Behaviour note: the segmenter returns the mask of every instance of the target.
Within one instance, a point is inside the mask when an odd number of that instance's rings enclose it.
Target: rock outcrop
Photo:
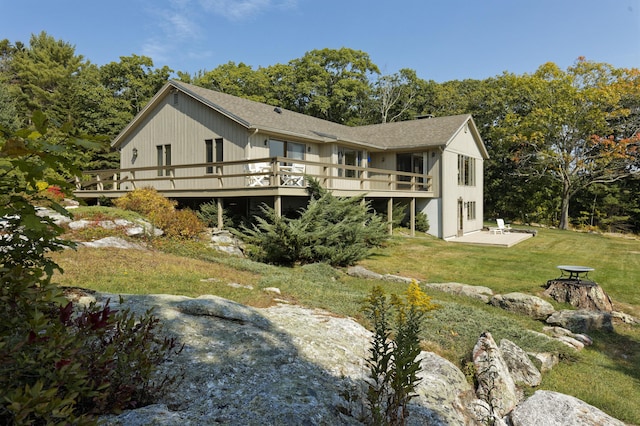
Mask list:
[[[153,307],[167,334],[178,337],[186,348],[163,368],[171,372],[182,371],[185,377],[179,386],[155,405],[100,419],[107,425],[141,425],[146,424],[175,425],[228,424],[235,425],[258,424],[282,424],[337,425],[362,424],[368,369],[365,363],[372,334],[353,319],[340,317],[325,311],[284,304],[262,309],[255,309],[214,296],[194,298],[166,295],[125,295],[123,305],[119,305],[117,296],[97,293],[93,295],[100,302],[110,298],[112,309],[128,308],[138,315]],[[448,361],[434,354],[423,351],[421,355],[423,370],[420,374],[423,379],[410,406],[410,425],[420,425],[427,421],[435,425],[471,425],[478,424],[467,404],[475,399],[473,391],[461,371]]]
[[[549,391],[539,390],[510,413],[510,419],[512,426],[536,426],[540,425],[549,426],[624,426],[624,423],[610,416],[598,409],[572,396]]]
[[[453,283],[434,283],[426,284],[426,288],[431,288],[448,293],[471,298],[483,301],[485,303],[489,303],[490,299],[494,293],[490,288],[483,286],[476,286],[451,282]]]
[[[144,245],[129,241],[119,237],[106,237],[97,240],[79,243],[79,244],[87,247],[98,248],[115,248],[126,249],[145,250],[147,249]]]
[[[211,233],[210,243],[210,247],[228,254],[240,257],[243,257],[244,255],[242,242],[237,238],[230,232],[226,230],[213,230]]]
[[[108,298],[113,309],[128,309],[140,316],[152,307],[166,334],[184,343],[183,351],[161,366],[161,373],[184,374],[183,380],[153,405],[99,418],[102,425],[134,425],[186,426],[207,424],[254,425],[361,425],[365,423],[368,367],[366,361],[372,334],[354,320],[338,316],[326,311],[285,304],[259,309],[249,307],[215,296],[190,297],[166,295],[124,295],[121,303],[119,296],[94,292],[84,295],[80,288],[66,290],[67,296],[79,302],[85,299],[104,303]],[[419,373],[421,381],[409,406],[408,425],[467,426],[489,423],[504,426],[510,421],[515,426],[553,424],[555,416],[584,414],[593,424],[618,425],[615,420],[574,398],[558,394],[536,392],[535,399],[519,404],[522,393],[517,389],[516,382],[531,386],[537,382],[535,371],[527,362],[527,357],[515,344],[503,340],[499,349],[489,333],[483,333],[474,349],[474,360],[480,384],[476,393],[460,369],[437,354],[424,351],[420,355],[422,369]]]
[[[380,280],[393,282],[406,284],[410,284],[414,279],[407,277],[391,274],[380,274],[369,270],[361,266],[355,265],[357,266],[352,266],[347,269],[346,273],[351,276],[368,279],[376,279]]]
[[[554,326],[559,326],[569,330],[575,333],[586,333],[592,330],[601,330],[611,332],[613,331],[612,316],[610,313],[600,311],[582,310],[561,310],[554,313],[546,319],[547,323]]]
[[[526,352],[514,343],[506,339],[501,339],[499,347],[500,351],[505,362],[514,381],[518,385],[524,385],[532,387],[538,386],[541,382],[542,376],[540,372],[529,358]]]
[[[477,402],[473,387],[469,384],[461,370],[447,360],[431,352],[422,352],[420,356],[422,360],[423,369],[418,375],[422,381],[416,392],[417,395],[413,402],[416,405],[429,408],[428,412],[424,413],[421,417],[426,421],[422,424],[434,425],[438,424],[447,425],[469,425],[476,424],[475,420],[481,420],[484,413],[476,414],[474,410],[470,408]]]
[[[493,296],[490,301],[491,305],[513,312],[523,314],[539,320],[544,320],[556,311],[551,304],[539,297],[522,293],[515,292],[506,294],[498,295]]]
[[[510,373],[508,366],[490,332],[484,332],[480,337],[473,350],[472,357],[476,372],[476,377],[478,381],[478,385],[477,394],[479,398],[487,402],[495,411],[499,417],[506,416],[517,404],[519,399],[515,383]]]
[[[80,230],[89,227],[98,227],[109,230],[121,229],[128,236],[134,237],[143,236],[159,236],[163,235],[163,231],[144,220],[140,219],[132,221],[121,219],[94,221],[83,219],[71,221],[66,222],[68,227],[73,230]],[[50,214],[45,211],[41,214]]]

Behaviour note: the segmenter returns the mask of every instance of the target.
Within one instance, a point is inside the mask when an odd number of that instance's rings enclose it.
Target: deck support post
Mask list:
[[[387,202],[387,221],[388,231],[389,235],[393,235],[393,199],[394,198],[390,197]]]
[[[416,210],[416,199],[414,196],[412,199],[411,197],[410,208],[410,234],[413,238],[415,235]]]
[[[282,200],[280,195],[276,195],[275,197],[274,195],[274,209],[277,216],[277,217],[281,217],[282,215]]]
[[[223,230],[223,201],[222,197],[218,197],[216,200],[217,204],[217,226],[219,230]]]

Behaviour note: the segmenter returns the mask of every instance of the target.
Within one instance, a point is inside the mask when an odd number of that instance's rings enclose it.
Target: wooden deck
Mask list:
[[[91,171],[84,172],[81,178],[76,180],[75,195],[79,198],[118,198],[137,188],[153,187],[166,196],[174,198],[219,197],[307,196],[305,177],[311,177],[319,181],[322,186],[337,196],[351,196],[365,193],[372,198],[434,198],[432,176],[399,171],[293,160],[296,165],[302,166],[302,169],[291,169],[292,160],[288,158],[275,157],[243,161],[215,163],[204,163],[155,167],[145,167]],[[261,169],[256,169],[256,165],[266,165]]]

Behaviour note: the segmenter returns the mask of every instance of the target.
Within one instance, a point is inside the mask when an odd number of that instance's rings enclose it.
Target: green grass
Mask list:
[[[54,279],[61,284],[117,293],[167,293],[191,296],[214,294],[254,306],[268,306],[272,297],[261,290],[266,287],[279,287],[283,293],[280,298],[311,307],[322,308],[363,321],[360,309],[362,301],[374,285],[381,284],[387,292],[403,293],[406,285],[353,278],[326,265],[310,265],[293,268],[281,268],[225,255],[195,242],[175,242],[156,238],[153,251],[82,248],[55,254],[54,258],[65,270],[65,274]],[[517,291],[539,295],[545,282],[559,275],[557,264],[579,264],[595,267],[590,277],[599,283],[612,298],[616,308],[640,318],[640,240],[619,237],[541,229],[537,236],[510,248],[488,247],[449,243],[430,237],[396,237],[360,264],[373,271],[412,277],[424,282],[457,282],[490,287],[497,293]],[[425,348],[437,352],[463,368],[468,361],[471,351],[481,332],[489,330],[498,342],[505,337],[528,351],[560,351],[563,361],[544,377],[541,388],[571,394],[628,423],[640,424],[640,327],[617,324],[615,333],[594,333],[595,345],[578,353],[556,344],[550,344],[528,330],[540,331],[544,324],[526,317],[515,315],[477,301],[429,290],[429,294],[441,307],[432,312],[426,322],[423,336]],[[231,282],[249,286],[253,289],[229,287]]]
[[[425,282],[456,282],[491,287],[496,293],[521,292],[533,294],[541,293],[546,282],[561,275],[556,265],[566,264],[585,265],[596,268],[588,277],[598,283],[616,303],[616,308],[640,316],[640,239],[546,229],[538,229],[538,235],[510,248],[470,245],[447,242],[432,237],[394,238],[388,247],[379,250],[360,264],[377,272],[410,276]]]

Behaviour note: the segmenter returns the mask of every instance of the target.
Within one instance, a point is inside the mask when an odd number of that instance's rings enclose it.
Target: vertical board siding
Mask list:
[[[205,140],[223,138],[224,161],[243,160],[248,138],[248,132],[244,127],[221,115],[215,113],[209,108],[180,92],[177,105],[173,103],[173,94],[165,96],[157,107],[144,118],[137,129],[123,142],[121,150],[121,168],[157,166],[156,145],[171,145],[172,155],[172,165],[203,163],[206,161],[205,152]],[[212,177],[211,179],[191,179],[175,180],[174,189],[213,189],[219,187],[218,180]],[[175,177],[206,176],[206,167],[201,169],[175,169]],[[136,178],[152,178],[158,176],[156,171],[137,172]],[[172,189],[169,181],[153,183],[157,189]],[[225,169],[225,173],[242,173],[242,166],[235,166],[237,171]],[[134,146],[138,151],[138,156],[135,162],[131,163],[132,154]],[[229,182],[229,184],[240,185],[243,178],[236,178],[238,182]]]

